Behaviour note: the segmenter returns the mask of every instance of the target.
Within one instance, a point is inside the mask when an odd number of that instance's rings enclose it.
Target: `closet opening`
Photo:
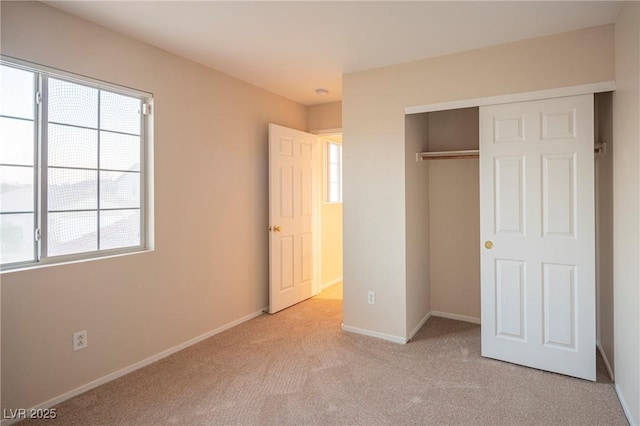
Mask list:
[[[410,114],[405,115],[407,259],[407,324],[414,324],[417,312],[430,312],[430,316],[436,316],[480,324],[481,312],[481,279],[480,264],[482,244],[480,234],[479,107],[463,108]],[[613,171],[612,92],[594,93],[594,154],[595,182],[596,302],[596,339],[598,350],[609,374],[613,379],[613,259],[612,255],[613,215]]]
[[[418,152],[424,153],[420,162],[413,159],[413,167],[423,168],[421,188],[410,195],[424,199],[426,217],[421,217],[421,224],[426,227],[427,251],[423,259],[427,265],[426,271],[430,306],[431,315],[480,324],[480,234],[479,163],[478,159],[479,139],[479,107],[465,108],[406,115],[407,136],[414,140],[406,142],[419,148]]]
[[[594,130],[596,146],[600,146],[600,150],[595,156],[595,192],[596,254],[596,339],[598,348],[611,379],[614,380],[614,335],[613,320],[614,316],[613,305],[613,151],[614,147],[613,134],[613,113],[612,106],[613,92],[603,92],[594,94]]]

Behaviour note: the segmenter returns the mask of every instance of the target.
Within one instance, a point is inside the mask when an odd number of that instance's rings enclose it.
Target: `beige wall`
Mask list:
[[[405,151],[405,107],[456,100],[546,89],[614,80],[613,26],[609,25],[528,40],[400,65],[345,75],[343,81],[343,119],[344,153],[344,324],[346,328],[355,328],[401,339],[414,327],[407,322],[408,312],[419,311],[424,301],[406,298],[407,275],[415,272],[406,270],[412,264],[407,261],[407,200],[422,195],[413,191],[422,191],[405,183],[407,155]],[[377,294],[376,305],[367,305],[366,290],[374,290]]]
[[[342,126],[342,102],[334,102],[330,103],[315,105],[306,107],[307,111],[307,121],[306,125],[308,130],[312,131],[332,129],[340,129]]]
[[[613,97],[614,133],[613,168],[614,195],[613,193],[614,217],[614,313],[615,375],[617,389],[627,413],[631,424],[640,425],[640,218],[640,105],[639,101],[640,81],[640,6],[637,2],[630,2],[625,4],[615,24],[615,47],[616,59],[615,64],[616,90]]]
[[[2,50],[4,54],[154,93],[155,104],[155,252],[2,274],[2,408],[28,408],[264,308],[268,303],[268,226],[267,124],[271,122],[298,129],[306,129],[305,107],[194,63],[65,14],[39,3],[2,2]],[[90,346],[79,353],[71,350],[71,333],[87,328]]]
[[[430,310],[431,296],[431,290],[429,280],[430,261],[429,242],[429,187],[430,179],[429,174],[430,164],[416,161],[415,153],[428,150],[428,138],[429,124],[428,117],[422,114],[405,116],[405,180],[408,192],[421,195],[406,199],[406,209],[407,213],[406,222],[406,299],[416,301],[407,305],[405,333],[407,338],[417,331],[416,327],[420,324]]]
[[[431,311],[457,315],[480,321],[480,248],[479,159],[457,159],[455,160],[431,160],[429,167],[429,203],[430,253]],[[478,107],[428,113],[429,125],[429,151],[437,151],[479,149],[479,124]]]
[[[613,139],[612,92],[595,94],[595,134],[596,142],[606,142],[606,149],[595,157],[596,199],[596,253],[597,261],[596,265],[597,289],[597,341],[613,373],[614,365],[614,336],[613,319],[614,315],[613,260],[613,152],[614,148]]]

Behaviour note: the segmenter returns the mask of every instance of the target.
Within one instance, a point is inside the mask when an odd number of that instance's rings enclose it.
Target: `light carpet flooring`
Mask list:
[[[54,421],[28,421],[23,424],[97,425],[343,425],[627,425],[626,419],[602,364],[598,360],[598,381],[594,383],[487,359],[480,357],[480,327],[474,324],[432,317],[408,345],[401,345],[341,331],[342,311],[341,288],[336,286],[318,296],[274,315],[263,315],[114,381],[80,395],[57,406],[58,418]]]

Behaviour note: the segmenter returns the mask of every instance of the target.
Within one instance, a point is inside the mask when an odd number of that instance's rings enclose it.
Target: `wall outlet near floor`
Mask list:
[[[73,350],[76,351],[87,348],[88,346],[88,339],[87,330],[84,330],[73,333]]]
[[[375,292],[372,291],[368,291],[368,304],[375,304]]]

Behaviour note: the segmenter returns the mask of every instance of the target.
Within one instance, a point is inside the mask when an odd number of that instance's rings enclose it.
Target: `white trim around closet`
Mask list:
[[[452,101],[440,103],[405,107],[405,114],[412,114],[455,109],[518,102],[553,98],[611,91],[616,89],[615,81],[606,81],[602,82],[558,88],[535,91],[503,95],[477,98]]]

